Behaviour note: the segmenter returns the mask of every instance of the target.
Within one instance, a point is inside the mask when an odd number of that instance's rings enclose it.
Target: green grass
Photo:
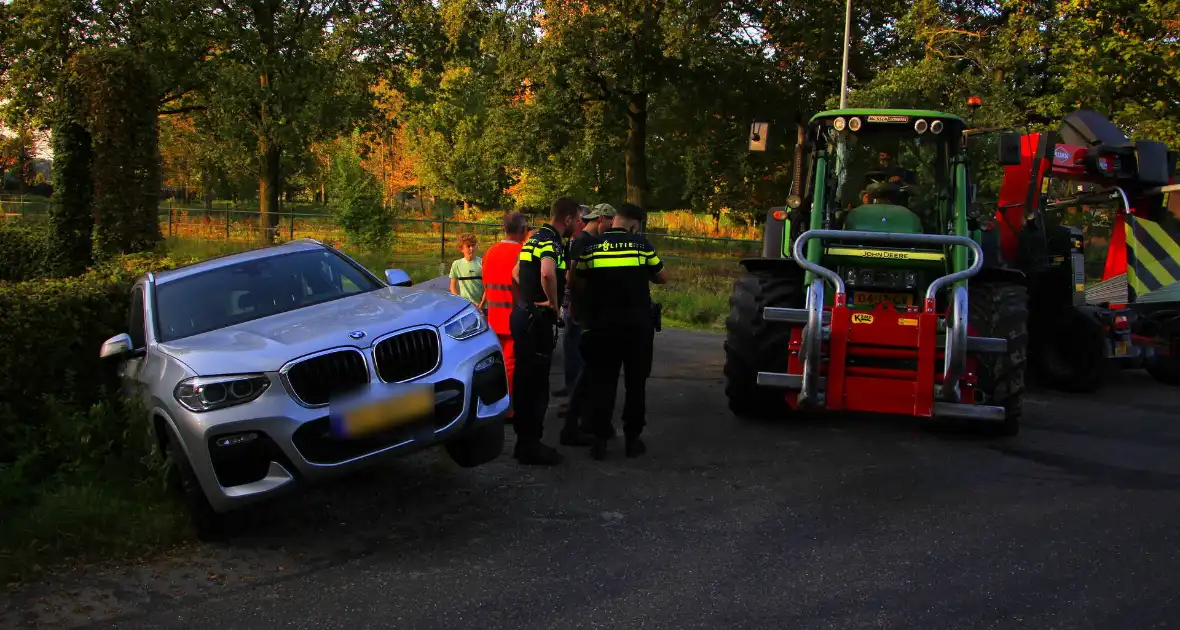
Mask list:
[[[653,299],[663,305],[664,326],[702,330],[719,331],[724,329],[724,322],[729,310],[728,301],[734,277],[738,269],[737,262],[703,262],[672,258],[664,258],[669,275],[669,284],[653,287]]]
[[[38,578],[47,572],[70,569],[96,562],[149,556],[191,537],[183,507],[167,497],[159,481],[127,485],[127,479],[112,479],[102,475],[79,475],[48,480],[34,490],[36,503],[7,511],[0,521],[0,583],[6,584]]]

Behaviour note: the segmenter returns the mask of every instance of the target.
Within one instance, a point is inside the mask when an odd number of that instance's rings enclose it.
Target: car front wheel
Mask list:
[[[178,439],[171,430],[167,430],[167,454],[172,467],[171,473],[179,490],[198,538],[203,541],[214,541],[223,539],[227,533],[225,517],[214,510],[201,488],[195,472]]]
[[[492,461],[500,456],[506,439],[503,421],[495,420],[467,430],[461,435],[445,443],[445,449],[452,460],[462,468],[473,468]]]

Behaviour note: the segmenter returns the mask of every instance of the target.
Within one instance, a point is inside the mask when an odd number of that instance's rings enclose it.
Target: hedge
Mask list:
[[[31,227],[11,226],[0,222],[0,282],[17,282],[51,275],[51,255],[46,230]]]
[[[115,366],[99,359],[98,350],[107,337],[126,331],[130,290],[137,278],[145,272],[175,267],[180,261],[154,256],[121,257],[78,276],[17,282],[0,282],[0,313],[4,319],[0,331],[0,504],[20,500],[20,480],[41,480],[63,472],[94,468],[101,471],[113,458],[125,462],[138,462],[150,448],[150,440],[142,440],[145,429],[120,411],[122,405],[114,372]]]

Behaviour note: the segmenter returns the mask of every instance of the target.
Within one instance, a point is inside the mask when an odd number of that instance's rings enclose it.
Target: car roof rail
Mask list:
[[[302,238],[294,239],[287,243],[311,243],[319,245],[325,245],[322,241],[309,237],[300,237]]]

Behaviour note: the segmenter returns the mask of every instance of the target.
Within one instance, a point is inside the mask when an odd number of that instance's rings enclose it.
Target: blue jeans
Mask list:
[[[564,369],[565,386],[572,391],[575,382],[584,364],[580,353],[581,327],[573,322],[566,315],[563,339]]]

